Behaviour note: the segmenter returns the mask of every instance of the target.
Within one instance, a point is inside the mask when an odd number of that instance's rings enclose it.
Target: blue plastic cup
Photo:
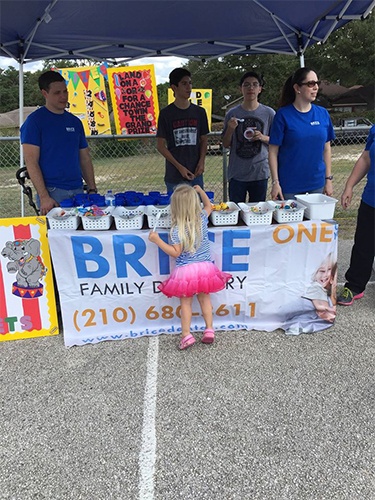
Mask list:
[[[65,199],[60,202],[60,206],[64,208],[70,208],[75,206],[74,199],[72,198],[67,198],[69,199]]]

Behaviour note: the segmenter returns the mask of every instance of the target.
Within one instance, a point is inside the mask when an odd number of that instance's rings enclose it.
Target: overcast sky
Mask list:
[[[129,62],[130,67],[131,66],[147,65],[151,64],[155,65],[156,85],[163,83],[168,82],[168,75],[173,69],[182,66],[188,60],[174,57],[154,57],[152,58],[144,58]],[[12,59],[0,57],[0,68],[5,68],[12,66],[18,69],[18,63]],[[35,62],[33,63],[29,63],[24,66],[24,71],[34,71],[42,69],[42,62]]]

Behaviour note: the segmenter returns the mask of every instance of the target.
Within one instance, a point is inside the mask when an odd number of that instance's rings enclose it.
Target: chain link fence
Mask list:
[[[134,190],[142,192],[157,191],[165,192],[164,178],[164,158],[157,152],[155,135],[140,135],[130,139],[125,139],[121,136],[106,136],[88,137],[90,149],[93,160],[98,191],[103,194],[110,188],[115,192]],[[20,165],[20,148],[19,137],[0,137],[0,184],[1,188],[0,213],[3,218],[21,216],[23,209],[26,216],[36,215],[24,197],[15,175]],[[354,164],[364,147],[366,134],[361,133],[344,137],[332,145],[332,170],[334,177],[334,196],[339,199],[343,190],[347,178]],[[212,132],[209,136],[208,149],[204,177],[205,189],[215,193],[215,202],[226,201],[227,191],[226,174],[228,157],[227,152],[221,147],[221,132]],[[340,223],[340,236],[346,238],[353,238],[357,211],[365,181],[361,181],[355,191],[355,195],[350,209],[344,211],[339,202],[336,206],[335,219]]]

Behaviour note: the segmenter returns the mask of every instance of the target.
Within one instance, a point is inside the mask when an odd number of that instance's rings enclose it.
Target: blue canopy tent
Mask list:
[[[298,56],[302,65],[305,50],[312,44],[325,41],[333,31],[352,20],[365,18],[375,5],[375,0],[189,0],[150,0],[144,1],[120,0],[0,0],[0,56],[12,58],[20,64],[20,110],[23,106],[22,83],[23,64],[32,61],[50,59],[79,59],[116,60],[121,63],[152,56],[174,56],[192,59],[208,60],[230,54],[275,53]]]
[[[125,0],[83,0],[75,2],[70,0],[0,0],[1,29],[0,34],[0,55],[13,58],[21,64],[28,61],[54,58],[63,59],[86,58],[102,59],[124,58],[128,60],[144,57],[170,55],[187,58],[211,59],[229,54],[270,53],[290,54],[302,56],[308,46],[317,42],[324,42],[332,31],[352,20],[366,17],[375,4],[373,0],[219,0],[174,0],[129,1]]]
[[[28,62],[49,59],[80,59],[115,60],[119,63],[129,62],[143,57],[162,56],[174,56],[191,59],[207,60],[231,54],[274,53],[293,55],[300,58],[300,66],[304,65],[304,53],[309,46],[318,42],[325,42],[332,32],[352,20],[365,18],[375,6],[375,0],[192,0],[148,0],[144,1],[124,0],[0,0],[0,56],[11,58],[19,63],[20,85],[20,109],[22,114],[23,104],[23,65]],[[20,123],[24,120],[21,114]]]
[[[20,110],[23,108],[22,82],[24,62],[50,59],[79,59],[116,60],[122,63],[145,57],[160,56],[174,56],[192,59],[208,60],[230,54],[275,53],[298,56],[302,65],[305,50],[312,44],[325,41],[333,31],[352,20],[365,18],[375,5],[375,0],[191,0],[187,3],[183,0],[82,0],[77,2],[70,0],[0,0],[0,56],[12,58],[20,64]]]

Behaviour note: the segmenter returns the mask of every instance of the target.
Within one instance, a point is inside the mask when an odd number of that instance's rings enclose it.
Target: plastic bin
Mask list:
[[[76,209],[66,209],[59,207],[55,207],[46,214],[48,225],[50,229],[67,230],[67,229],[76,230],[80,224],[80,220],[75,210]]]
[[[238,203],[238,205],[241,210],[240,215],[245,224],[249,226],[252,225],[270,225],[272,222],[272,216],[274,209],[266,202],[259,202],[257,203]]]
[[[152,229],[156,226],[158,228],[170,228],[172,222],[171,220],[170,205],[164,206],[156,206],[150,205],[145,208],[145,212],[147,216],[147,220],[149,228]]]
[[[239,206],[233,202],[227,201],[228,209],[226,210],[212,211],[210,215],[210,219],[213,225],[218,226],[233,225],[237,225],[238,221],[238,218],[240,210]]]
[[[118,230],[137,229],[141,229],[143,225],[145,208],[144,206],[132,207],[123,207],[117,206],[112,214],[114,218],[115,222],[116,229]]]
[[[305,217],[309,219],[332,219],[334,215],[335,206],[338,200],[323,194],[317,193],[310,193],[312,194],[300,195],[296,195],[296,199],[305,206]]]
[[[110,229],[113,219],[112,213],[115,207],[102,207],[101,209],[104,213],[104,215],[88,215],[80,214],[82,221],[83,229],[88,230],[106,230]]]
[[[277,223],[282,223],[295,222],[302,221],[304,216],[305,206],[297,201],[295,200],[285,200],[281,201],[270,201],[268,202],[271,207],[274,208],[273,217]]]

